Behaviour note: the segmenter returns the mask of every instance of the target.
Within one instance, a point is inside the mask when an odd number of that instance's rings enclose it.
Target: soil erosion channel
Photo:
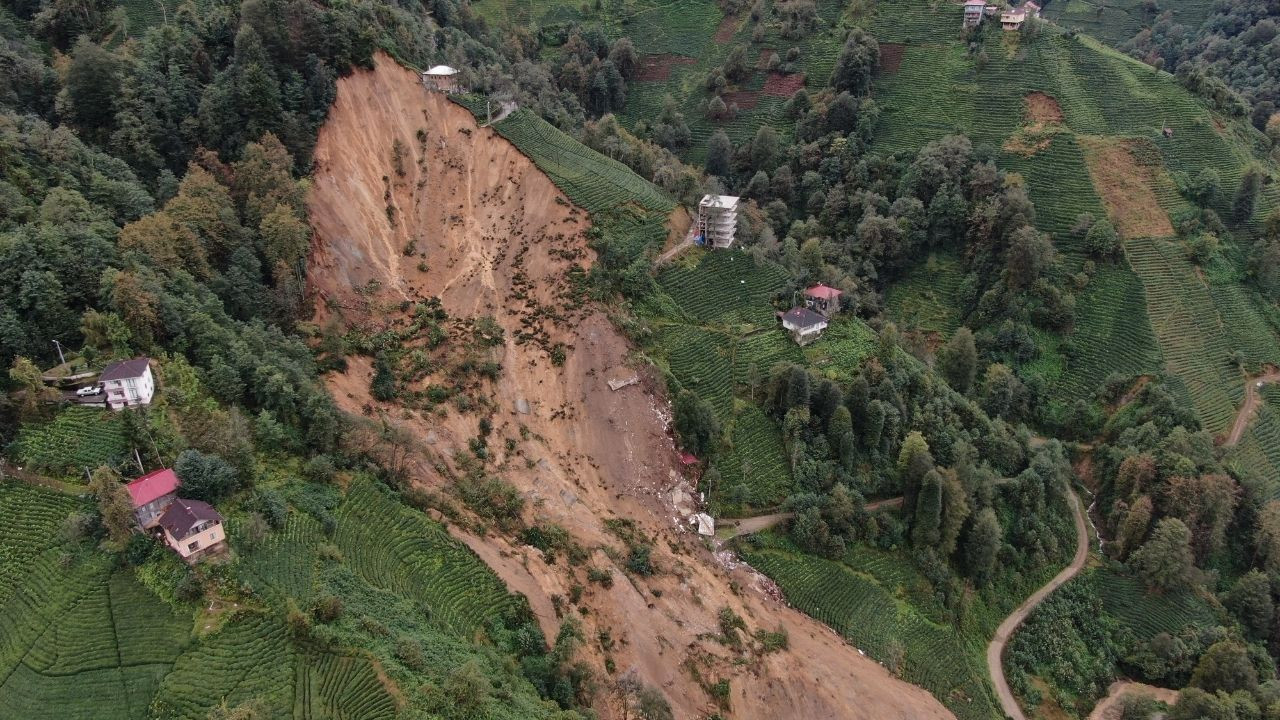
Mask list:
[[[502,369],[497,379],[483,383],[484,404],[493,410],[489,470],[510,482],[526,497],[524,520],[558,523],[592,553],[586,564],[612,570],[611,587],[584,581],[582,567],[546,563],[541,553],[498,534],[472,535],[452,528],[515,590],[527,595],[549,638],[559,627],[552,597],[569,598],[575,582],[587,586],[571,614],[581,617],[588,642],[582,648],[601,682],[594,707],[605,719],[623,716],[608,688],[600,632],[608,632],[618,675],[631,670],[668,697],[678,718],[701,717],[716,711],[705,685],[728,678],[734,718],[863,718],[915,720],[952,717],[930,694],[891,675],[828,628],[758,591],[765,581],[745,567],[727,571],[704,546],[674,524],[675,453],[666,430],[667,404],[643,369],[640,383],[611,392],[606,381],[638,372],[626,366],[630,348],[598,306],[562,301],[566,273],[593,261],[584,236],[589,222],[530,161],[492,129],[480,128],[468,111],[422,89],[415,74],[379,55],[374,71],[359,71],[339,82],[336,103],[319,137],[310,212],[316,235],[308,270],[319,326],[373,327],[400,312],[401,301],[437,295],[452,319],[494,315],[505,335],[493,352]],[[406,430],[412,441],[402,461],[416,484],[439,489],[460,473],[454,456],[476,437],[482,412],[462,412],[444,403],[429,411],[379,403],[370,396],[371,360],[352,357],[345,373],[329,376],[335,400],[352,415],[369,415]],[[610,517],[629,518],[652,544],[656,575],[634,578],[599,548],[621,544],[602,524]],[[787,629],[790,649],[771,653],[733,649],[715,641],[721,607],[742,615],[749,629]],[[547,348],[561,344],[568,349],[562,366],[553,365]]]

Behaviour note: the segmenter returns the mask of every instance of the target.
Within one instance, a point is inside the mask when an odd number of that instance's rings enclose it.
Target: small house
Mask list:
[[[1019,30],[1025,22],[1025,12],[1021,9],[1008,11],[1002,13],[1000,18],[1002,30]]]
[[[963,27],[975,27],[981,24],[984,16],[985,4],[985,0],[966,0],[964,6]]]
[[[154,393],[154,381],[147,356],[114,363],[107,366],[99,378],[99,383],[106,394],[106,402],[113,410],[150,404]]]
[[[828,326],[827,318],[817,312],[804,307],[796,307],[780,315],[780,321],[783,327],[799,345],[804,346],[817,339]]]
[[[840,311],[840,298],[843,292],[820,283],[808,288],[804,292],[807,307],[827,317]]]
[[[1039,18],[1042,6],[1031,0],[1029,0],[1022,5],[1026,17]]]
[[[175,498],[162,513],[157,524],[162,528],[165,542],[188,563],[193,563],[205,555],[225,548],[225,534],[222,524],[223,518],[210,504],[197,500]]]
[[[446,65],[437,65],[422,73],[423,85],[428,89],[448,93],[458,92],[460,88],[458,74],[458,70]]]
[[[179,481],[172,469],[162,469],[151,472],[128,483],[127,488],[138,524],[145,530],[155,527],[166,508],[175,500]]]
[[[701,244],[718,248],[729,248],[734,242],[737,224],[737,206],[740,198],[735,196],[707,195],[700,200],[697,224],[697,228]]]

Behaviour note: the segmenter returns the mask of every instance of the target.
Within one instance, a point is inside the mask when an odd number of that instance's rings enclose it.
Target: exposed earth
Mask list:
[[[1236,445],[1241,439],[1248,426],[1258,409],[1261,399],[1259,391],[1262,385],[1280,381],[1280,372],[1272,372],[1247,379],[1244,386],[1245,396],[1228,435],[1223,444],[1228,447]]]
[[[590,221],[522,154],[493,130],[478,127],[470,112],[421,87],[415,74],[379,55],[375,71],[359,71],[339,82],[336,103],[317,141],[310,211],[316,234],[308,272],[319,325],[374,326],[401,311],[401,301],[436,295],[454,319],[492,315],[506,332],[492,356],[503,366],[499,378],[483,385],[493,424],[489,470],[510,482],[526,497],[525,520],[558,522],[592,552],[589,564],[612,571],[612,588],[588,582],[580,600],[563,610],[581,618],[587,640],[583,648],[601,683],[594,707],[604,719],[623,716],[607,685],[618,675],[633,669],[641,680],[663,690],[678,718],[701,717],[717,710],[705,686],[727,677],[734,718],[849,718],[919,720],[952,716],[932,695],[895,677],[819,623],[764,593],[769,581],[740,564],[720,560],[688,530],[683,518],[694,509],[667,427],[668,405],[646,367],[631,367],[631,348],[600,307],[565,300],[566,274],[593,261],[584,236]],[[446,488],[460,472],[453,455],[477,436],[481,414],[442,405],[429,412],[375,402],[370,395],[371,360],[356,357],[343,374],[329,375],[330,390],[344,410],[401,428],[412,438],[407,448],[372,447],[387,452],[403,452],[408,475],[424,488]],[[490,529],[479,534],[452,527],[514,590],[526,594],[548,638],[559,630],[554,597],[568,598],[583,569],[545,562],[541,553]],[[654,544],[655,576],[630,576],[600,548],[620,546],[602,523],[607,517],[628,517]],[[718,642],[718,612],[726,606],[743,617],[750,630],[787,630],[790,649],[771,653],[733,649]],[[600,632],[611,636],[617,675],[606,675]],[[641,382],[612,392],[607,380],[639,374]],[[561,343],[568,350],[561,368],[553,364],[547,349]]]

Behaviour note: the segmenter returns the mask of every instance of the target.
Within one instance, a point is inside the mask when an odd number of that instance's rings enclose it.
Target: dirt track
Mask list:
[[[503,368],[481,404],[492,409],[491,472],[513,484],[526,498],[525,520],[557,522],[586,548],[618,547],[601,522],[609,517],[628,517],[652,541],[657,574],[649,578],[629,575],[603,550],[593,549],[589,564],[612,571],[611,588],[584,581],[582,569],[547,563],[540,552],[497,535],[456,532],[514,589],[526,594],[549,638],[559,626],[552,597],[569,598],[576,583],[586,586],[579,602],[564,609],[581,618],[587,639],[608,631],[618,674],[631,670],[670,699],[676,718],[703,717],[717,710],[703,684],[727,678],[734,718],[850,718],[909,720],[952,717],[936,699],[862,656],[829,628],[758,591],[769,583],[745,567],[729,571],[689,532],[675,524],[689,508],[677,509],[672,490],[682,484],[666,424],[670,409],[649,372],[629,366],[631,349],[599,307],[565,308],[556,295],[570,267],[592,262],[584,234],[589,222],[532,163],[492,130],[478,127],[469,112],[421,89],[414,74],[379,56],[377,71],[359,71],[339,81],[337,100],[317,143],[315,184],[309,201],[316,236],[308,273],[317,308],[316,323],[373,324],[414,296],[438,296],[452,318],[492,314],[506,331],[503,344],[492,352]],[[353,415],[370,414],[413,435],[406,464],[416,483],[442,489],[457,471],[455,455],[477,436],[480,414],[441,405],[431,412],[380,404],[370,398],[371,360],[353,356],[346,373],[329,378],[338,405]],[[726,606],[744,618],[750,629],[787,629],[790,650],[763,655],[734,650],[715,641],[718,611]],[[593,708],[604,718],[620,717],[600,643],[588,642],[580,651],[596,672],[601,688]],[[554,366],[540,343],[516,341],[517,333],[531,327],[569,348],[563,367]],[[642,383],[613,392],[606,385],[611,376],[640,372]],[[394,147],[402,149],[401,173],[393,169]],[[370,450],[391,452],[374,440]]]
[[[1259,389],[1261,385],[1280,381],[1280,372],[1274,372],[1247,379],[1245,385],[1245,396],[1228,436],[1223,444],[1228,447],[1236,445],[1240,440],[1257,410],[1260,400]]]
[[[1001,623],[987,649],[987,662],[990,675],[1005,714],[1014,720],[1027,720],[1017,702],[1008,684],[1003,667],[1003,653],[1010,637],[1035,607],[1059,587],[1078,574],[1087,562],[1089,550],[1088,530],[1081,502],[1075,492],[1071,490],[1070,497],[1077,536],[1076,552],[1070,564],[1045,585],[1035,592]]]
[[[1086,720],[1118,720],[1121,712],[1121,701],[1128,696],[1147,696],[1171,706],[1177,701],[1178,695],[1177,691],[1129,681],[1116,681],[1109,686],[1108,695],[1101,700],[1090,714]]]

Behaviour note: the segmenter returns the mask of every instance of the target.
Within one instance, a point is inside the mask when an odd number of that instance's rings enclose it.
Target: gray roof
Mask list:
[[[149,366],[149,358],[144,356],[110,364],[104,370],[99,378],[99,382],[129,379],[141,377]]]
[[[201,522],[208,521],[217,523],[222,521],[222,516],[210,505],[202,501],[177,498],[166,507],[158,522],[170,535],[179,540],[185,539],[193,533],[192,529]]]
[[[795,307],[784,314],[783,318],[784,322],[804,328],[813,327],[827,322],[826,318],[818,313],[803,307]]]

